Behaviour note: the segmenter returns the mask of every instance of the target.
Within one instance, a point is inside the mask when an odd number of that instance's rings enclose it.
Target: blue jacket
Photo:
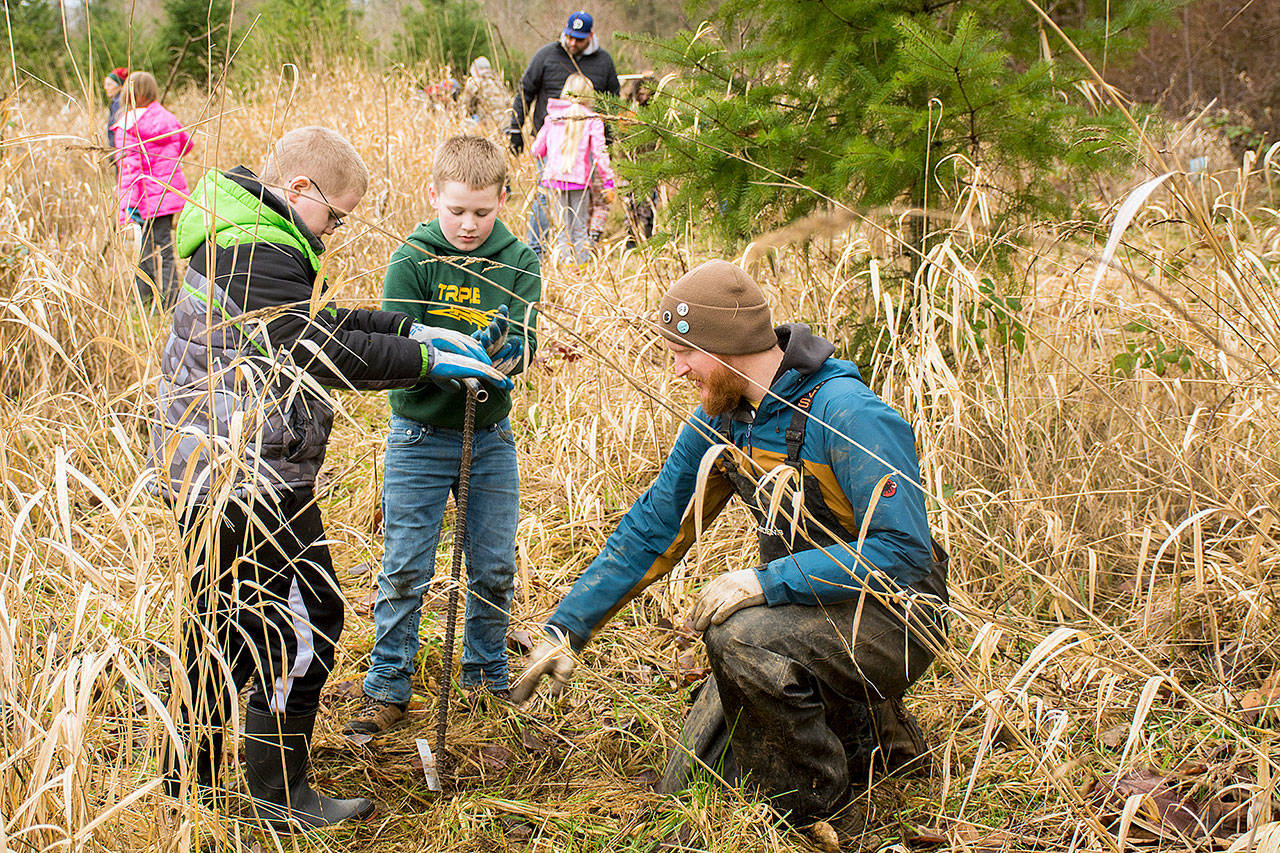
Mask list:
[[[750,421],[729,416],[708,417],[699,406],[682,429],[656,480],[633,506],[548,622],[569,632],[576,648],[584,645],[594,632],[647,586],[670,572],[695,541],[693,497],[701,460],[712,445],[730,437],[739,469],[755,476],[786,463],[786,435],[796,405],[813,387],[821,385],[814,397],[800,453],[807,481],[820,485],[822,501],[851,538],[847,543],[825,548],[810,547],[801,520],[791,553],[756,567],[767,605],[832,603],[853,599],[880,574],[906,587],[926,578],[933,569],[933,554],[912,428],[864,384],[854,363],[830,357],[834,347],[801,324],[787,324],[776,329],[785,356],[769,392]],[[722,463],[717,463],[707,480],[703,502],[704,530],[735,493]],[[856,540],[876,487],[881,492],[859,553]],[[785,509],[772,521],[777,527],[790,524]]]

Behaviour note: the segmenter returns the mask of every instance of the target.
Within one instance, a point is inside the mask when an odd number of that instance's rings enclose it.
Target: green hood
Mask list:
[[[448,242],[443,233],[438,219],[419,224],[409,239],[429,250],[430,254],[439,257],[458,257],[494,259],[518,240],[500,220],[495,220],[493,230],[488,238],[476,249],[468,252],[457,248]]]
[[[192,193],[192,200],[184,208],[177,225],[176,245],[179,257],[188,258],[209,238],[211,230],[218,246],[259,242],[289,246],[302,252],[316,272],[320,267],[320,254],[325,246],[296,217],[288,204],[263,186],[253,174],[242,166],[227,173],[212,169],[203,176]]]

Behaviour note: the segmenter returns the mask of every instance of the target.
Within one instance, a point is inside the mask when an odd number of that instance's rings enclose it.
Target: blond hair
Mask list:
[[[157,80],[151,73],[143,71],[136,71],[129,74],[124,83],[121,95],[122,101],[128,109],[137,108],[144,108],[159,100],[159,90]]]
[[[471,135],[455,135],[445,140],[435,151],[432,166],[432,179],[437,191],[441,190],[446,182],[455,181],[464,184],[471,190],[480,190],[495,186],[505,188],[508,173],[506,157],[500,148],[487,138]]]
[[[568,77],[561,91],[561,97],[565,99],[577,100],[591,94],[595,91],[594,85],[590,79],[581,73],[574,73]]]
[[[286,182],[298,176],[306,176],[331,198],[349,193],[362,197],[368,188],[369,174],[366,166],[353,146],[343,135],[332,129],[320,126],[308,126],[291,130],[275,142],[260,175],[262,183],[267,187],[283,188]]]
[[[595,114],[580,102],[595,91],[593,82],[582,73],[574,73],[568,77],[561,91],[561,97],[572,102],[563,115],[565,122],[565,131],[559,153],[559,162],[562,168],[576,158],[582,137],[587,129],[588,119]]]

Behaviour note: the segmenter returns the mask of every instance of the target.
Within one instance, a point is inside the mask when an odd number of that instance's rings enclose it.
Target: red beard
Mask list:
[[[708,415],[717,416],[734,410],[740,403],[746,390],[746,379],[726,366],[718,365],[703,379],[701,392],[703,409]]]

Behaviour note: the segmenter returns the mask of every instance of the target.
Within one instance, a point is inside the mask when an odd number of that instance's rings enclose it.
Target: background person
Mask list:
[[[620,93],[620,84],[612,57],[600,47],[592,16],[583,10],[571,14],[558,40],[545,45],[534,54],[523,74],[513,102],[511,124],[508,130],[509,145],[513,153],[520,154],[524,147],[524,127],[527,116],[531,122],[533,137],[542,129],[546,116],[548,100],[559,96],[569,77],[575,73],[587,76],[596,91],[616,96]],[[539,191],[534,200],[529,221],[528,245],[537,253],[541,253],[544,235],[548,227],[545,195]],[[604,139],[609,140],[609,131],[606,126]]]
[[[557,256],[563,262],[584,264],[589,256],[589,231],[591,223],[591,185],[595,177],[601,182],[602,193],[613,194],[614,178],[604,140],[604,128],[602,119],[584,103],[593,92],[591,81],[582,74],[573,74],[566,82],[561,97],[549,100],[547,119],[532,145],[531,154],[543,161],[541,186],[549,191],[551,222],[556,231]]]
[[[662,781],[665,792],[682,789],[698,759],[733,783],[745,776],[794,821],[829,814],[841,807],[849,782],[869,771],[875,751],[889,767],[920,759],[924,739],[899,698],[929,667],[943,636],[941,611],[947,601],[945,554],[931,543],[912,430],[900,416],[865,386],[854,363],[831,357],[835,347],[795,322],[774,328],[763,293],[742,269],[722,261],[708,261],[678,280],[660,302],[658,326],[674,358],[674,372],[697,385],[702,403],[683,428],[655,481],[630,510],[551,617],[547,634],[512,690],[513,701],[528,701],[543,674],[553,677],[555,693],[569,681],[578,651],[605,622],[682,559],[696,538],[693,498],[703,457],[716,442],[731,445],[710,470],[703,495],[703,530],[736,493],[757,518],[760,564],[723,573],[702,588],[691,622],[703,635],[713,675],[696,699]],[[803,476],[804,518],[794,520],[787,509],[769,517],[769,490],[758,490],[760,474],[786,465]]]
[[[158,102],[159,92],[154,75],[144,71],[136,71],[128,75],[121,94],[121,111],[111,128],[117,149],[119,218],[121,224],[134,223],[141,227],[141,245],[135,284],[144,303],[157,299],[166,310],[172,308],[176,300],[178,280],[173,251],[173,217],[182,210],[189,192],[179,159],[189,153],[192,146],[190,137],[175,116]]]
[[[108,112],[106,126],[106,135],[108,147],[115,148],[114,135],[112,129],[117,120],[120,109],[120,93],[129,73],[128,69],[122,67],[111,70],[103,80],[103,88],[108,101]]]

